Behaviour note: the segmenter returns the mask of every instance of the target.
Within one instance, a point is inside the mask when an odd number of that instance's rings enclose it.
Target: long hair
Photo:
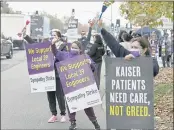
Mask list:
[[[149,43],[147,39],[143,37],[136,37],[138,38],[134,38],[133,37],[132,42],[136,41],[140,43],[140,45],[142,48],[143,49],[147,48],[147,52],[146,50],[145,55],[150,55]]]
[[[103,41],[100,35],[99,34],[95,34],[95,40],[96,38],[95,43],[102,44],[103,46]]]
[[[119,43],[120,42],[124,42],[122,38],[123,33],[128,33],[124,30],[121,30],[118,36]]]
[[[85,53],[83,51],[83,47],[81,43],[82,42],[77,41],[73,41],[75,42],[72,42],[72,44],[76,44],[79,48],[80,50],[80,54],[81,54]]]
[[[52,32],[55,32],[58,37],[61,38],[62,36],[60,31],[55,30]]]
[[[123,42],[124,40],[128,42],[131,41],[132,37],[133,38],[130,34],[126,33],[124,33],[123,32],[122,37]]]

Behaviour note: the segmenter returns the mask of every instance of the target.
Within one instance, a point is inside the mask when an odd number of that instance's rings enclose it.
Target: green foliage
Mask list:
[[[145,26],[156,27],[164,24],[163,23],[160,19],[163,16],[167,18],[168,18],[173,21],[173,2],[157,2],[153,1],[145,2],[137,2],[131,1],[133,2],[124,2],[120,7],[120,11],[122,16],[126,16],[124,17],[131,22],[132,22],[132,24],[139,26]]]

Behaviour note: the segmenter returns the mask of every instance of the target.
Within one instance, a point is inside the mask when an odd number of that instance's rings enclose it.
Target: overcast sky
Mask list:
[[[75,11],[75,15],[77,19],[78,18],[80,22],[84,24],[88,22],[88,20],[93,18],[95,16],[96,12],[100,12],[102,7],[103,2],[8,2],[10,7],[11,7],[15,10],[18,10],[24,12],[35,12],[36,10],[40,11],[44,11],[51,14],[57,14],[59,18],[62,18],[64,16],[69,16],[71,15],[71,11],[74,7]],[[116,19],[121,19],[121,25],[125,25],[126,23],[125,19],[120,16],[119,7],[121,3],[122,2],[116,2],[112,5],[112,9],[110,6],[103,15],[104,19],[103,20],[108,24],[112,23],[111,22],[111,8],[112,10],[112,22],[115,23],[116,21]]]

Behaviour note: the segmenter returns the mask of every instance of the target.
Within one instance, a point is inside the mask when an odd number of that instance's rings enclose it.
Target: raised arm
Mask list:
[[[103,28],[102,27],[102,20],[99,20],[98,22],[98,26],[99,26],[101,30],[101,34],[104,40],[108,47],[109,47],[116,57],[125,57],[125,56],[130,54],[130,52],[122,46],[121,46],[117,40],[115,39],[113,35],[108,32]]]
[[[92,28],[95,22],[94,18],[91,22],[91,20],[88,21],[89,25],[89,31],[87,37],[88,44],[90,42],[91,38],[91,36]]]
[[[118,43],[118,42],[114,37],[113,35],[108,32],[103,28],[101,30],[101,34],[105,42],[114,54],[116,57],[124,57],[129,54],[130,54],[130,52]]]
[[[91,38],[92,27],[89,27],[89,31],[87,37],[87,41],[90,42]]]
[[[27,35],[26,34],[23,38],[30,44],[36,43],[32,38]]]
[[[30,44],[36,43],[31,37],[26,34],[26,27],[25,27],[22,32],[23,33],[17,33],[23,35],[23,38]]]

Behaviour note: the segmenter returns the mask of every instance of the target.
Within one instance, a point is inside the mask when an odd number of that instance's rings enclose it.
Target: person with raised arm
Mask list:
[[[131,60],[131,59],[143,56],[150,57],[148,50],[148,46],[149,44],[145,38],[141,37],[134,38],[131,42],[131,49],[129,50],[126,49],[121,45],[119,43],[114,37],[113,35],[108,32],[103,28],[102,27],[102,20],[99,20],[98,23],[98,25],[101,29],[101,34],[105,42],[111,50],[116,57],[122,57],[126,59],[127,60]],[[153,76],[155,77],[159,72],[159,66],[157,61],[154,57],[153,60]]]

